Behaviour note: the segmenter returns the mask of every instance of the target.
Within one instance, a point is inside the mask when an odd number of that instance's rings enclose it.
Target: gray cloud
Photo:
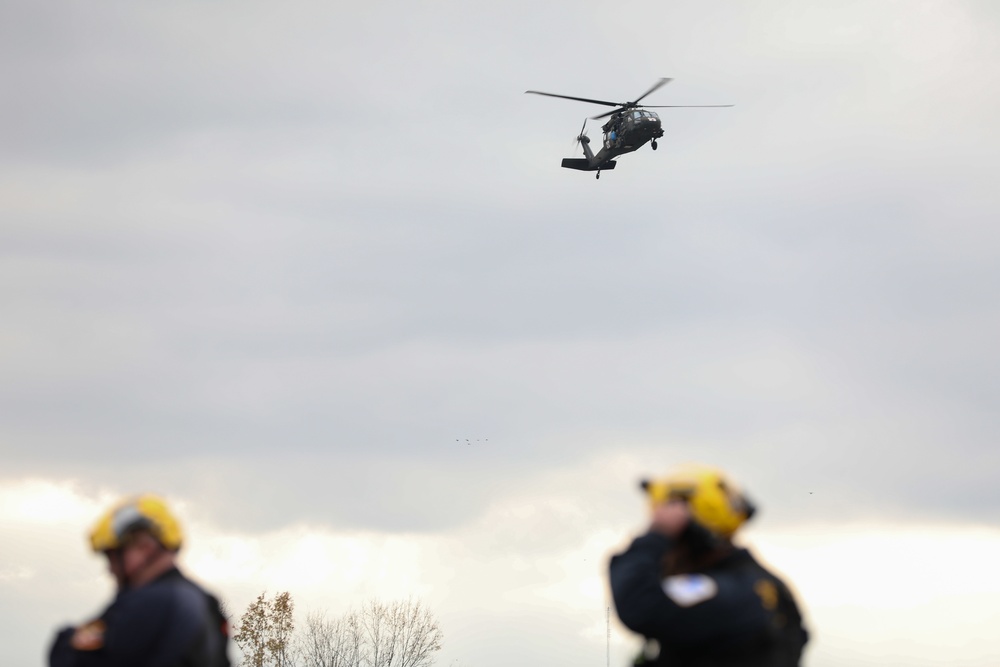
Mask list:
[[[213,500],[220,517],[247,526],[298,520],[430,530],[465,522],[516,478],[621,447],[663,442],[664,458],[712,455],[774,491],[779,508],[818,488],[812,511],[828,516],[863,512],[992,517],[1000,500],[986,483],[996,425],[997,251],[994,141],[996,40],[979,8],[936,8],[937,14],[857,3],[828,10],[782,3],[722,14],[693,6],[630,6],[651,19],[639,27],[594,6],[420,9],[388,4],[350,10],[319,4],[292,11],[261,5],[106,6],[44,13],[29,3],[5,3],[1,81],[12,94],[0,105],[0,298],[4,305],[0,445],[7,475],[57,473],[116,485],[124,475]],[[521,96],[526,87],[625,100],[662,75],[678,76],[654,103],[737,102],[728,110],[666,110],[663,150],[629,156],[600,182],[557,168],[588,106]],[[603,34],[634,48],[581,50],[579,40]],[[464,448],[463,439],[490,439],[490,448]]]

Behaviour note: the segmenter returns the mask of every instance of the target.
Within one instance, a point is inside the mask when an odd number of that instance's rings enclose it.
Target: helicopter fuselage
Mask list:
[[[602,128],[604,134],[603,145],[595,155],[589,144],[589,138],[584,136],[580,137],[585,159],[566,158],[562,162],[562,167],[585,171],[599,171],[615,168],[614,158],[635,151],[652,140],[654,149],[656,145],[655,140],[664,134],[659,117],[656,113],[643,109],[627,109],[615,114],[611,118]]]
[[[644,109],[629,109],[614,115],[602,128],[604,132],[604,147],[593,157],[599,161],[603,156],[603,161],[609,160],[626,153],[633,152],[647,143],[663,136],[664,133],[659,116],[655,113]]]

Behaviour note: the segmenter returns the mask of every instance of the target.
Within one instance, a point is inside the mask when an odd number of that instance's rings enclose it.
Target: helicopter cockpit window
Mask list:
[[[639,111],[634,111],[633,114],[633,119],[638,120],[642,118],[642,113]]]

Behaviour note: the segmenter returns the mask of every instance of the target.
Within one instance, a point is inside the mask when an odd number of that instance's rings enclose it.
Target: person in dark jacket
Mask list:
[[[648,639],[636,663],[659,667],[796,667],[808,638],[799,609],[789,588],[780,579],[757,562],[747,550],[733,545],[732,535],[754,512],[754,506],[720,470],[705,466],[686,466],[659,480],[641,483],[651,502],[652,518],[648,532],[636,538],[626,551],[610,559],[610,583],[617,614],[625,626]]]
[[[217,600],[183,575],[177,567],[176,559],[182,540],[180,526],[161,498],[148,494],[124,500],[100,518],[90,535],[91,549],[106,556],[110,573],[116,580],[118,591],[112,603],[96,618],[78,626],[65,628],[57,633],[49,654],[49,667],[228,667],[228,625]]]

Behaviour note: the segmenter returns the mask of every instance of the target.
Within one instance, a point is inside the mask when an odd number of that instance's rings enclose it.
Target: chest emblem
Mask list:
[[[715,581],[706,575],[700,574],[671,575],[662,581],[662,587],[667,597],[680,607],[690,607],[715,597],[718,591],[718,587]]]

